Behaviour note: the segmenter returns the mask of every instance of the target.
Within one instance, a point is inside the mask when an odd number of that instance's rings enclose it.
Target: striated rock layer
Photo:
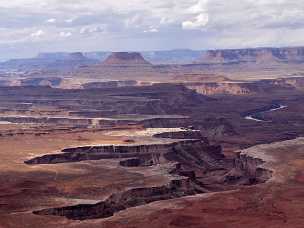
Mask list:
[[[304,63],[304,47],[288,47],[286,48],[260,48],[242,49],[210,50],[203,54],[197,61],[197,63],[214,64],[249,63],[256,63],[260,64],[269,63]]]
[[[250,185],[265,182],[270,178],[272,172],[260,167],[263,161],[259,159],[250,157],[239,153],[235,158],[229,158],[224,155],[220,146],[216,146],[210,145],[206,139],[180,140],[170,143],[138,145],[126,145],[116,146],[112,145],[84,147],[68,148],[57,154],[49,154],[26,161],[27,164],[52,164],[68,162],[75,162],[87,160],[110,159],[117,158],[122,159],[119,164],[124,167],[153,166],[161,167],[162,174],[169,177],[168,183],[164,185],[149,187],[128,189],[118,193],[113,194],[105,200],[94,204],[81,204],[72,206],[34,211],[34,214],[41,215],[48,215],[63,216],[69,219],[80,220],[109,217],[122,210],[156,201],[178,198],[184,196],[223,190],[234,189],[242,185]],[[158,135],[158,137],[170,137],[171,134]],[[193,137],[200,138],[200,136],[197,132],[193,133]],[[176,133],[171,136],[179,138],[181,134]]]
[[[304,77],[288,77],[286,78],[270,79],[266,79],[257,81],[247,82],[211,82],[205,83],[197,82],[183,83],[186,87],[195,91],[198,93],[206,95],[222,94],[243,95],[262,93],[273,90],[273,91],[300,90],[304,90]]]

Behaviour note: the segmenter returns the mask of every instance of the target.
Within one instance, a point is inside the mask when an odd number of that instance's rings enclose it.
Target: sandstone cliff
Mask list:
[[[289,78],[267,79],[258,81],[246,82],[217,82],[203,83],[199,82],[183,83],[186,87],[195,91],[200,94],[207,95],[221,94],[244,95],[255,94],[263,92],[279,90],[292,90],[296,89],[300,90],[304,89],[304,77],[287,77]]]
[[[248,83],[188,83],[187,82],[186,87],[195,91],[200,94],[208,95],[219,94],[225,94],[242,95],[249,94],[254,92],[248,85]]]
[[[112,81],[94,82],[88,83],[81,85],[86,89],[92,89],[99,88],[97,89],[110,88],[115,88],[122,87],[135,86],[139,83],[138,82],[134,80],[128,80],[124,81]]]
[[[28,161],[27,164],[38,164],[64,162],[72,162],[90,159],[129,158],[131,159],[121,161],[120,165],[128,167],[161,165],[168,164],[172,164],[172,167],[167,170],[167,175],[171,175],[170,180],[166,185],[151,187],[130,189],[117,193],[113,194],[105,200],[95,204],[82,204],[66,207],[45,209],[38,211],[34,211],[34,214],[41,215],[47,215],[64,216],[69,219],[80,220],[109,217],[122,210],[156,201],[171,199],[191,195],[215,191],[233,189],[241,185],[249,185],[264,182],[270,178],[272,172],[259,167],[264,161],[243,155],[239,155],[234,159],[225,158],[220,146],[212,146],[205,142],[198,140],[188,140],[169,144],[156,145],[114,146],[85,147],[67,149],[60,155],[58,154],[48,155]]]
[[[145,66],[145,65],[149,66],[152,64],[148,62],[148,61],[144,59],[140,53],[134,52],[114,52],[101,64],[104,66],[127,66],[140,65]]]

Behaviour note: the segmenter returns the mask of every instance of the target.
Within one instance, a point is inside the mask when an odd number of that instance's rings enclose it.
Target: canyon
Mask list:
[[[146,204],[156,201],[178,198],[184,196],[231,189],[241,185],[249,185],[266,182],[270,177],[272,172],[259,167],[264,161],[244,155],[238,155],[233,159],[226,158],[219,146],[212,146],[206,141],[189,139],[185,141],[181,140],[169,143],[138,145],[129,145],[93,146],[70,148],[66,148],[59,154],[52,154],[34,158],[24,162],[30,165],[66,163],[71,162],[77,162],[87,160],[114,159],[122,159],[119,164],[126,167],[143,167],[160,166],[167,171],[161,175],[166,175],[169,179],[166,185],[147,188],[137,188],[114,194],[105,200],[96,204],[83,204],[60,208],[47,209],[39,211],[34,211],[34,214],[41,215],[49,215],[64,216],[70,219],[83,220],[97,218],[103,218],[112,216],[117,212],[128,208]],[[193,131],[180,131],[189,133],[187,135],[191,138]],[[162,137],[166,133],[171,132],[163,132]],[[174,131],[176,134],[181,132]],[[197,136],[201,134],[193,134]]]
[[[0,179],[3,184],[0,188],[0,226],[5,228],[44,227],[174,227],[300,227],[303,223],[303,190],[303,166],[304,106],[304,70],[302,62],[302,48],[258,48],[258,49],[199,51],[183,50],[151,52],[138,52],[42,53],[33,59],[13,61],[2,65],[0,96]]]

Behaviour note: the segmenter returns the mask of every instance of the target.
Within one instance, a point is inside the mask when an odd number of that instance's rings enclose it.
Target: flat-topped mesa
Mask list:
[[[84,56],[82,52],[73,52],[71,53],[39,53],[36,59],[53,60],[70,60],[68,61],[75,60],[89,60],[88,58]]]
[[[17,69],[23,71],[38,71],[34,74],[40,77],[43,71],[43,78],[45,73],[53,70],[66,71],[70,71],[80,67],[96,64],[99,62],[93,59],[90,59],[84,56],[83,53],[79,52],[68,53],[62,52],[58,52],[56,53],[39,53],[36,57],[27,59],[13,59],[6,62],[2,64],[2,67],[10,69]]]
[[[102,65],[105,66],[150,66],[153,65],[146,60],[145,60],[140,53],[136,52],[113,52],[106,60],[102,62]]]
[[[74,53],[70,53],[68,56],[69,59],[72,60],[86,60],[87,58],[82,54],[84,53],[78,52],[72,52]]]
[[[204,53],[195,63],[210,64],[215,64],[250,63],[264,64],[271,63],[304,63],[304,47],[288,47],[286,48],[261,48],[239,49],[212,50],[210,50]]]

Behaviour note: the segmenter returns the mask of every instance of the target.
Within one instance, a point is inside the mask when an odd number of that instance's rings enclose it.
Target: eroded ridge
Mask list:
[[[149,168],[151,166],[162,168],[162,174],[168,176],[168,183],[160,186],[147,187],[128,189],[124,191],[113,194],[105,200],[94,204],[81,204],[72,206],[55,208],[34,211],[34,214],[41,215],[46,215],[63,216],[69,219],[80,220],[109,217],[120,211],[124,210],[128,208],[146,204],[157,201],[204,193],[234,189],[244,185],[251,185],[266,182],[271,176],[271,171],[265,169],[259,166],[264,163],[261,159],[253,158],[243,154],[238,154],[233,158],[226,157],[222,152],[221,146],[212,145],[204,138],[200,139],[188,139],[178,140],[170,143],[138,145],[129,145],[113,146],[115,145],[69,148],[64,150],[59,154],[52,154],[32,159],[25,162],[28,164],[50,164],[66,162],[74,162],[86,160],[109,159],[121,158],[120,165],[126,167],[134,167],[141,166]],[[179,134],[173,133],[177,138]]]

